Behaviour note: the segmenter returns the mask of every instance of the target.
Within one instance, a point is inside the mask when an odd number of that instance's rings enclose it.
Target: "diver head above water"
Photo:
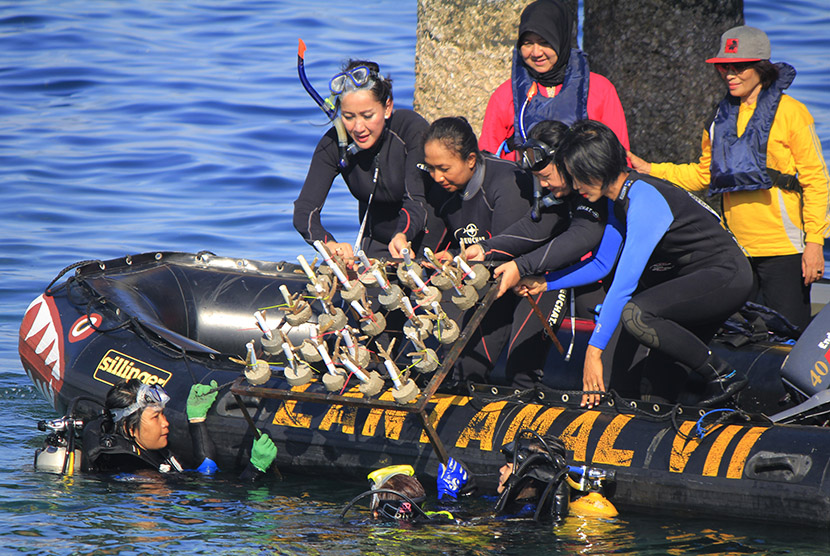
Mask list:
[[[414,470],[411,465],[394,465],[375,470],[367,476],[370,482],[370,490],[364,492],[352,499],[341,512],[341,519],[360,500],[371,496],[370,509],[374,518],[401,522],[408,522],[418,518],[430,519],[428,514],[419,506],[425,500],[426,494],[422,485],[414,475]]]
[[[164,409],[170,397],[159,384],[148,385],[136,379],[131,379],[117,384],[111,388],[106,397],[105,407],[112,420],[115,432],[133,441],[139,446],[147,450],[158,450],[166,447],[168,443],[169,424],[164,414]]]
[[[536,521],[545,520],[561,521],[567,516],[570,492],[565,479],[568,468],[565,458],[565,448],[560,439],[550,436],[544,438],[531,429],[522,429],[515,440],[504,445],[502,451],[506,458],[506,463],[499,470],[499,485],[497,489],[500,496],[495,508],[496,514],[521,514],[525,505],[535,506],[533,516]]]

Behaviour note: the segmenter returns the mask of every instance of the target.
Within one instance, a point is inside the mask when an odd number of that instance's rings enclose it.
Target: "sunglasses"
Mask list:
[[[553,161],[555,150],[543,142],[534,139],[530,139],[516,149],[520,154],[523,168],[532,171],[539,171],[543,169]]]
[[[366,66],[359,66],[345,71],[334,76],[330,81],[329,85],[330,91],[334,94],[339,94],[347,90],[351,90],[359,88],[365,85],[371,81],[374,73]]]
[[[723,75],[737,75],[745,71],[751,67],[755,65],[756,62],[743,62],[739,63],[716,63],[715,66],[718,71]]]

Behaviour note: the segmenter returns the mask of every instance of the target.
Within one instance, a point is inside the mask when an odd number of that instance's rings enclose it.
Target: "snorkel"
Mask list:
[[[338,139],[338,148],[340,156],[339,167],[342,169],[346,167],[348,162],[348,157],[351,153],[348,147],[348,136],[342,121],[337,117],[336,94],[332,93],[326,100],[318,93],[310,82],[305,71],[304,64],[304,55],[306,50],[306,46],[303,40],[299,38],[297,64],[298,74],[301,82],[306,91],[320,108],[323,110],[332,123],[336,130]]]
[[[541,219],[542,189],[538,179],[534,177],[533,184],[533,202],[531,210],[531,220],[538,223]],[[524,113],[527,106],[532,99],[538,92],[538,84],[534,81],[527,93],[526,98],[521,108],[519,120],[520,124],[520,132],[523,143],[527,141],[527,135],[524,126]]]

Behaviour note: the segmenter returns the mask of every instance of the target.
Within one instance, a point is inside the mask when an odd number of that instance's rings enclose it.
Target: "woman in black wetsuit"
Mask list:
[[[558,121],[545,121],[537,124],[530,130],[528,142],[516,148],[523,158],[523,166],[533,172],[539,191],[536,206],[497,235],[467,248],[466,253],[469,260],[512,259],[496,268],[493,275],[501,276],[500,296],[516,285],[521,276],[532,276],[574,264],[597,248],[603,235],[608,214],[607,202],[590,203],[577,194],[560,174],[554,162],[556,149],[568,130],[567,126]],[[533,312],[530,303],[518,302],[509,342],[507,365],[511,386],[527,388],[542,380],[544,363],[551,344],[543,330],[542,322]],[[557,327],[566,311],[567,290],[538,293],[532,297],[553,328]],[[591,310],[602,301],[604,291],[599,283],[576,288],[575,317],[592,318]],[[559,387],[568,388],[572,382],[565,372],[556,377],[548,377]],[[614,265],[612,256],[608,270]]]
[[[462,249],[499,234],[528,211],[532,196],[532,177],[515,164],[478,151],[476,135],[465,118],[447,117],[436,120],[430,127],[424,142],[425,160],[424,167],[441,190],[434,188],[428,199],[446,226],[447,232],[438,249]],[[518,298],[508,294],[495,302],[457,363],[456,376],[459,380],[485,382],[508,339]],[[440,252],[436,255],[440,259],[449,256]]]
[[[115,384],[107,394],[104,414],[83,426],[81,470],[88,472],[132,472],[147,469],[162,473],[181,472],[184,468],[168,446],[169,424],[163,410],[170,399],[160,384],[147,385],[135,378]],[[211,384],[196,384],[191,389],[186,408],[189,430],[193,444],[194,462],[200,462],[195,470],[202,473],[217,472],[213,444],[208,435],[205,418],[217,395],[217,384],[213,380]],[[252,480],[264,473],[276,457],[277,448],[267,435],[263,434],[254,443],[249,464],[241,476],[242,480]]]
[[[425,201],[424,180],[417,165],[423,162],[423,136],[428,127],[427,121],[413,111],[404,109],[393,110],[392,80],[379,76],[379,66],[373,62],[352,60],[330,83],[343,126],[348,135],[349,147],[342,163],[336,127],[332,127],[321,139],[316,147],[304,185],[294,205],[294,226],[309,244],[318,240],[324,243],[330,252],[350,261],[354,255],[353,244],[338,239],[322,225],[320,215],[334,180],[339,173],[359,203],[362,235],[355,244],[370,256],[379,257],[388,253],[397,258],[408,240],[416,250],[420,245],[434,247],[442,234],[441,222],[429,217]],[[390,245],[396,234],[405,239]]]

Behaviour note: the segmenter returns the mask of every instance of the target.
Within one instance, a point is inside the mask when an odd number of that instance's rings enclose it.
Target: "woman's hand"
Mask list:
[[[329,252],[333,256],[337,256],[344,260],[348,268],[351,268],[354,262],[354,254],[352,246],[347,243],[340,243],[332,241],[328,241],[325,245]]]
[[[485,254],[483,248],[478,244],[473,244],[466,248],[465,253],[466,260],[471,261],[483,261]]]
[[[514,261],[511,261],[498,266],[494,271],[494,276],[497,277],[501,276],[501,281],[499,285],[499,289],[497,294],[497,298],[501,297],[506,291],[514,287],[520,281],[521,277],[517,266]]]
[[[583,391],[605,391],[605,386],[603,380],[603,364],[601,360],[602,350],[591,345],[589,345],[586,350],[585,361],[583,371]],[[600,403],[601,398],[601,394],[584,394],[581,402],[581,406],[591,408]]]
[[[547,291],[547,283],[544,277],[532,276],[530,277],[523,277],[513,289],[515,294],[521,296],[531,296],[535,297],[544,292]]]
[[[388,246],[388,249],[392,258],[401,259],[402,255],[401,251],[408,246],[408,242],[404,233],[396,233],[393,237]]]
[[[805,285],[809,285],[822,277],[825,265],[823,253],[823,246],[819,244],[808,242],[805,246],[802,256],[802,272]]]
[[[650,163],[635,155],[629,151],[627,151],[627,155],[631,164],[633,169],[638,172],[644,174],[651,174],[651,163]]]

